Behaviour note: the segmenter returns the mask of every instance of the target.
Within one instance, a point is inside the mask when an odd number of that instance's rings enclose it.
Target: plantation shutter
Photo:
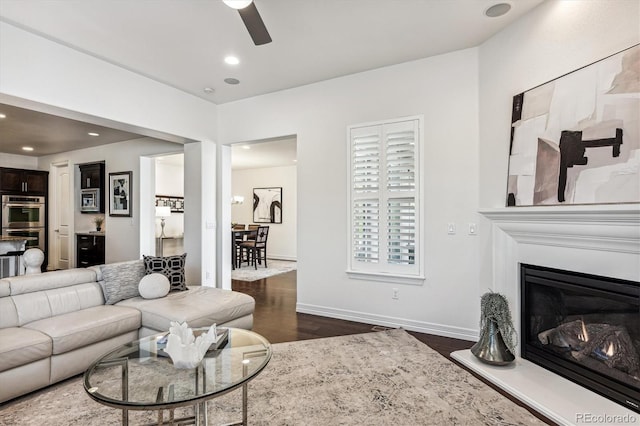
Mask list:
[[[360,127],[354,126],[350,128],[349,136],[350,142],[350,270],[354,272],[407,275],[420,275],[420,269],[418,247],[420,204],[417,197],[419,186],[419,152],[418,148],[419,134],[419,120],[413,119]]]

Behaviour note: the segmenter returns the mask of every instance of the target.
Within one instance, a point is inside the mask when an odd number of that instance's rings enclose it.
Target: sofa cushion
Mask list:
[[[72,285],[90,283],[96,282],[96,273],[92,270],[80,268],[78,269],[72,269],[46,272],[48,273],[5,277],[3,280],[3,286],[8,282],[12,296],[44,290],[50,290],[58,288],[68,287]]]
[[[16,327],[0,329],[0,371],[3,371],[49,357],[52,353],[52,341],[50,337],[38,331],[34,330]]]
[[[145,274],[144,264],[142,260],[130,261],[101,265],[101,269],[103,280],[101,284],[104,290],[105,304],[114,304],[122,300],[133,297],[139,296],[138,285],[141,279]]]
[[[52,354],[60,354],[131,331],[139,329],[141,323],[141,315],[139,311],[120,306],[102,305],[33,322],[23,326],[28,329],[37,330],[50,336],[53,342]]]
[[[150,300],[139,297],[119,302],[117,306],[129,306],[138,309],[142,312],[142,326],[160,331],[169,331],[170,321],[187,322],[190,327],[207,327],[215,323],[220,324],[254,313],[255,301],[251,296],[238,292],[208,287],[189,287],[189,292],[174,292],[163,298]]]
[[[143,256],[146,274],[157,273],[161,273],[167,277],[171,286],[171,291],[180,291],[187,290],[185,274],[185,270],[186,252],[185,254],[166,257]]]
[[[0,297],[5,297],[10,295],[11,294],[10,287],[10,281],[5,279],[0,279]]]
[[[152,299],[164,297],[170,292],[170,284],[168,279],[165,275],[158,273],[153,273],[143,277],[140,281],[139,286],[139,290],[140,296],[146,299]]]

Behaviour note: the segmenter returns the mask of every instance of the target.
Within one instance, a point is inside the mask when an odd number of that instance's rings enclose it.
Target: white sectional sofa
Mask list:
[[[213,324],[252,329],[255,300],[248,295],[227,290],[195,286],[186,291],[171,292],[167,296],[155,299],[129,298],[112,305],[106,305],[101,280],[101,271],[99,267],[75,269],[0,279],[0,403],[83,372],[97,358],[120,345],[151,334],[167,331],[170,321],[188,322],[191,327],[204,327]]]

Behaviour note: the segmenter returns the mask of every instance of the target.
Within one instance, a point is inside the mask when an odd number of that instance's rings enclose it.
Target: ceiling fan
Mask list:
[[[260,15],[255,5],[252,0],[222,0],[226,5],[232,8],[237,9],[243,22],[245,25],[255,45],[263,45],[271,42],[272,40]]]

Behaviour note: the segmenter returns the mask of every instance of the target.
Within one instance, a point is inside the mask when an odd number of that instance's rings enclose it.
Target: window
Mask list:
[[[370,279],[396,277],[410,282],[421,283],[423,276],[421,256],[422,251],[421,226],[422,210],[420,193],[421,171],[420,162],[421,140],[421,118],[414,117],[397,120],[349,127],[349,215],[350,219],[349,240],[349,273],[354,276],[365,275]]]

